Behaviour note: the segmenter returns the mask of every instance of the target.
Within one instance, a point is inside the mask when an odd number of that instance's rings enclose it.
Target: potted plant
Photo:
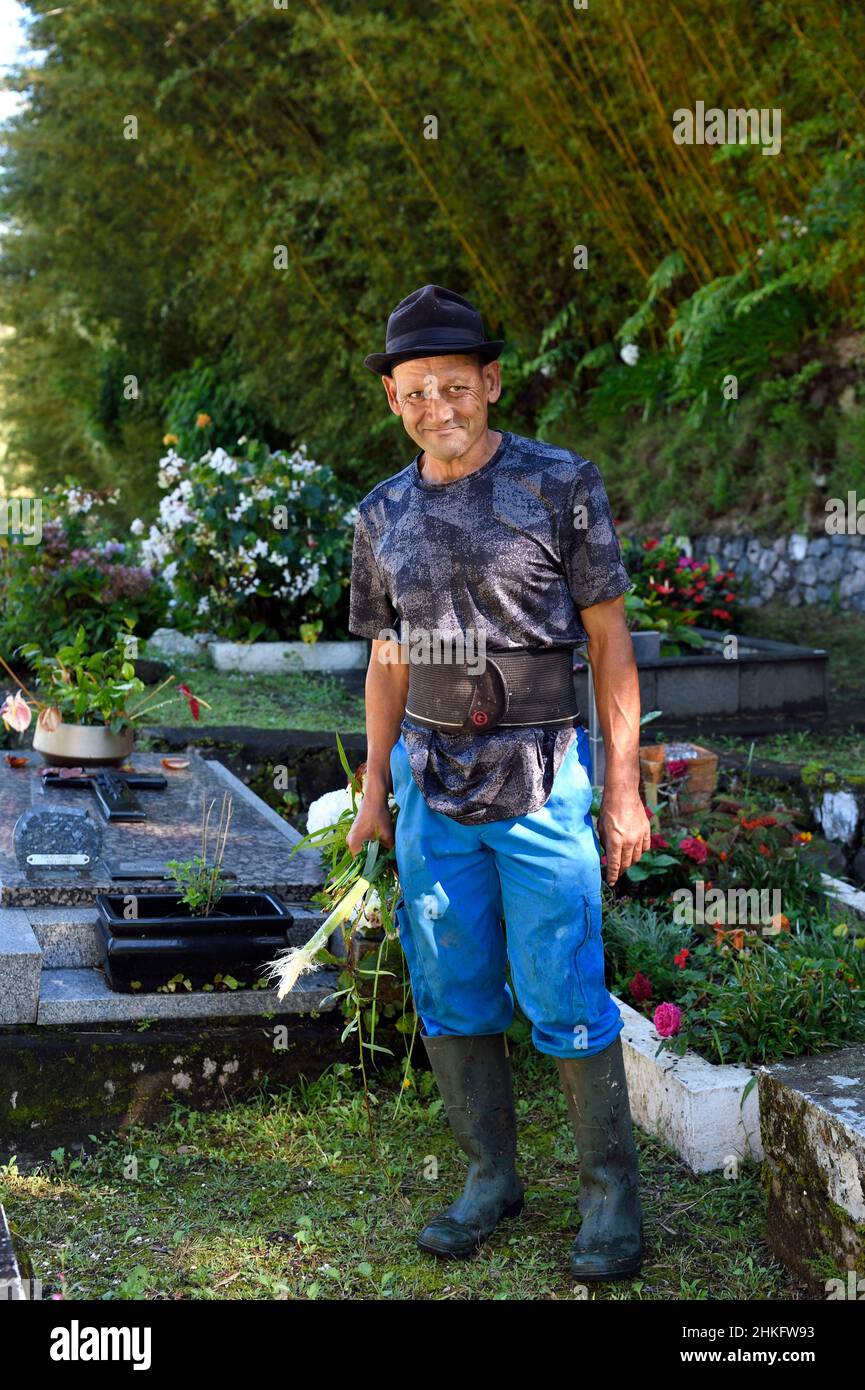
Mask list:
[[[19,691],[7,697],[0,709],[0,716],[7,728],[23,732],[31,724],[33,708],[39,711],[33,736],[33,748],[50,766],[97,766],[122,764],[133,749],[135,722],[172,701],[175,694],[155,705],[151,703],[175,678],[171,675],[145,695],[146,685],[137,677],[129,654],[130,632],[119,633],[113,645],[105,651],[87,654],[84,626],[78,628],[74,643],[61,647],[54,656],[44,656],[37,644],[27,644],[19,649],[36,674],[38,687],[46,698],[37,700],[0,656],[0,663],[19,685]],[[187,700],[194,719],[198,719],[200,705],[210,708],[207,702],[196,698],[185,684],[180,683],[175,692]]]
[[[219,975],[231,978],[256,971],[287,945],[287,934],[294,917],[277,896],[269,892],[232,892],[222,866],[231,817],[232,797],[224,793],[213,855],[208,855],[208,837],[214,802],[203,801],[202,852],[188,861],[169,860],[166,865],[177,886],[176,892],[129,894],[97,894],[98,928],[105,974],[111,988],[118,991],[157,990],[180,972],[191,988],[206,988]]]

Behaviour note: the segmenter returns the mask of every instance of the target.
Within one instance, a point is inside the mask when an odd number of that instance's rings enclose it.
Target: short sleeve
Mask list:
[[[560,518],[559,531],[560,552],[570,593],[577,608],[584,609],[627,592],[632,585],[624,565],[605,488],[597,467],[588,460],[582,460],[578,473],[571,486],[565,514]]]
[[[397,629],[398,617],[391,601],[376,561],[366,526],[361,515],[356,524],[353,546],[350,589],[348,631],[357,636],[378,640],[383,629]]]

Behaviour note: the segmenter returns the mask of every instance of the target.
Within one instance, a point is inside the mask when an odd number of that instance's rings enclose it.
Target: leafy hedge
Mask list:
[[[72,6],[33,0],[32,46],[47,50],[42,64],[11,79],[30,101],[9,127],[1,216],[7,223],[0,274],[0,320],[13,328],[0,363],[11,463],[42,487],[71,472],[92,487],[133,479],[139,496],[158,501],[146,463],[167,429],[180,435],[202,411],[213,419],[212,447],[232,448],[241,433],[309,451],[363,491],[414,452],[361,358],[382,344],[388,310],[408,291],[431,280],[470,294],[484,311],[489,332],[508,340],[496,423],[578,447],[601,465],[619,514],[693,530],[695,520],[736,511],[776,524],[818,514],[823,496],[865,484],[862,385],[865,140],[861,131],[865,10],[833,0],[754,6],[751,2],[588,6],[517,0],[492,7],[461,0],[421,8],[412,0],[265,5],[256,0],[127,0],[120,24],[114,0]],[[781,151],[765,157],[758,144],[675,144],[672,113],[695,105],[782,110]]]

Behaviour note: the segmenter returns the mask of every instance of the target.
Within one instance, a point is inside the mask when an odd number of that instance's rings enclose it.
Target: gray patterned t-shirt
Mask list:
[[[579,646],[586,640],[579,610],[624,593],[629,586],[603,483],[596,466],[575,452],[503,430],[498,449],[484,465],[462,478],[439,484],[427,482],[418,468],[421,450],[403,470],[376,485],[360,504],[354,539],[348,629],[357,636],[379,639],[384,630],[435,630],[449,637],[482,633],[487,648]],[[576,734],[574,727],[494,728],[488,732],[451,734],[423,727],[405,716],[400,727],[415,782],[431,808],[465,824],[478,824],[525,815],[540,808],[550,795],[554,778]]]

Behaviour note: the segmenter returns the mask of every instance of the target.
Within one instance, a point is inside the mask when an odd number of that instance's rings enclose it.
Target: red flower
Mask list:
[[[665,765],[669,776],[675,779],[684,776],[688,769],[688,762],[684,759],[679,760],[668,760]]]
[[[689,957],[690,953],[687,948],[682,948],[674,957],[674,962],[680,969],[684,970],[686,967],[686,963]]]
[[[743,817],[741,820],[742,827],[748,830],[764,827],[769,828],[777,825],[777,821],[776,817],[767,814],[762,815],[750,820]]]
[[[659,540],[655,538],[647,539],[644,543],[644,549],[648,551],[652,550],[658,546]]]
[[[640,1003],[646,1002],[651,996],[653,988],[651,981],[644,975],[641,972],[637,971],[632,979],[629,983],[628,988],[635,1002]]]
[[[770,857],[772,852],[768,846],[761,842],[758,847],[758,851],[765,857]]]
[[[200,704],[187,685],[181,683],[178,687],[179,691],[186,697],[193,719],[198,720],[200,712]]]
[[[705,580],[701,579],[696,582],[696,587],[699,591],[705,588]]]
[[[659,560],[656,565],[658,571],[664,571],[666,567],[665,561]]]
[[[698,864],[704,863],[708,856],[708,847],[703,841],[695,837],[687,837],[679,841],[678,846],[681,852]]]
[[[651,835],[651,839],[650,846],[651,850],[665,850],[670,848],[669,842],[665,839],[663,835],[655,833]]]
[[[651,820],[653,813],[649,807],[644,805],[643,809],[644,809],[647,817]]]
[[[729,611],[717,608],[713,608],[711,611],[712,616],[716,617],[723,621],[730,621],[732,616]]]

